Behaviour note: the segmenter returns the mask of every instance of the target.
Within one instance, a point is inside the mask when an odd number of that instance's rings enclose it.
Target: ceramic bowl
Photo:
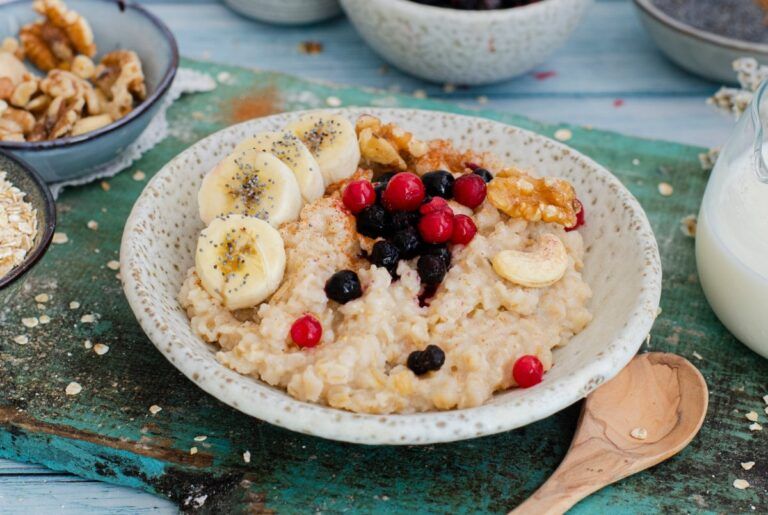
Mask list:
[[[56,224],[56,210],[54,201],[50,191],[44,181],[29,164],[0,149],[0,172],[6,172],[6,179],[26,194],[25,199],[36,209],[38,230],[33,244],[24,261],[4,276],[0,277],[0,289],[7,287],[19,279],[39,261],[49,247]]]
[[[233,371],[216,362],[215,348],[196,336],[176,298],[188,268],[193,265],[197,238],[203,226],[198,217],[197,194],[203,176],[242,139],[258,131],[277,130],[302,113],[289,113],[252,120],[226,129],[205,138],[174,158],[151,180],[135,204],[124,229],[120,255],[125,294],[144,332],[168,360],[202,389],[240,411],[276,425],[315,436],[364,444],[423,444],[464,439],[506,431],[544,418],[574,403],[620,371],[635,354],[651,328],[659,303],[661,271],[657,245],[648,221],[640,205],[615,177],[590,159],[561,144],[525,130],[484,119],[423,110],[357,108],[335,110],[353,120],[364,112],[398,124],[421,138],[450,138],[460,147],[470,147],[478,151],[490,151],[519,165],[569,179],[586,207],[587,225],[582,229],[586,250],[584,276],[595,293],[590,305],[595,320],[564,348],[554,350],[554,365],[541,384],[529,389],[513,389],[496,395],[484,405],[470,409],[402,415],[376,415],[358,414],[293,399],[284,391]]]
[[[363,39],[386,60],[410,74],[433,82],[472,85],[492,83],[511,78],[527,71],[544,61],[566,41],[583,16],[592,0],[544,0],[522,7],[483,11],[471,11],[429,6],[406,0],[341,0],[341,5]]]
[[[269,23],[287,25],[298,25],[314,23],[328,19],[338,15],[342,11],[337,0],[224,0],[227,6],[247,17]]]
[[[733,62],[740,57],[752,57],[762,64],[768,64],[768,45],[749,42],[725,37],[692,27],[673,18],[656,7],[652,0],[634,0],[638,14],[645,28],[657,45],[668,58],[684,69],[697,75],[723,83],[731,84],[736,83],[736,76],[733,69]]]
[[[41,142],[0,142],[0,148],[8,150],[30,163],[46,181],[51,182],[73,179],[91,174],[101,166],[113,160],[142,133],[159,109],[175,75],[178,65],[178,50],[174,37],[166,26],[156,17],[140,6],[130,3],[105,0],[67,0],[67,5],[85,16],[91,24],[99,52],[96,57],[116,49],[132,49],[139,55],[144,71],[148,94],[146,99],[125,117],[103,128],[82,135]],[[13,0],[7,3],[0,3],[0,38],[16,35],[21,25],[38,18],[30,3],[22,0]]]

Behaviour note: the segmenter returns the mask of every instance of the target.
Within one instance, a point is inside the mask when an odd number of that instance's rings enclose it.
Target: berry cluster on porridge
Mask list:
[[[363,413],[403,413],[479,406],[501,389],[535,386],[552,366],[552,349],[566,344],[592,320],[587,304],[592,292],[582,277],[583,242],[577,229],[584,224],[584,210],[569,182],[553,177],[537,178],[486,153],[458,150],[447,140],[421,141],[400,127],[363,115],[354,124],[343,116],[316,111],[297,119],[281,131],[260,133],[243,141],[204,178],[198,197],[201,218],[206,225],[199,237],[194,266],[190,270],[178,296],[196,334],[219,347],[218,360],[232,369],[284,389],[297,399]]]

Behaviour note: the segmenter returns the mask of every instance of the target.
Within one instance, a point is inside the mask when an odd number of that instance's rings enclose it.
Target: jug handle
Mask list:
[[[763,122],[760,116],[760,106],[762,102],[763,96],[768,88],[768,80],[764,80],[758,88],[754,96],[750,106],[750,114],[755,130],[755,138],[753,144],[753,155],[755,163],[755,170],[758,180],[764,183],[768,183],[768,166],[763,152],[765,131]]]

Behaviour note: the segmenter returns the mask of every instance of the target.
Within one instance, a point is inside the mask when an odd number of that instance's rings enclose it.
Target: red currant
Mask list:
[[[376,199],[376,194],[374,188],[370,182],[366,180],[357,180],[349,183],[345,188],[342,195],[342,199],[344,204],[353,214],[357,214],[365,208],[375,203]]]
[[[417,175],[407,172],[401,172],[392,177],[382,195],[382,200],[385,208],[391,211],[413,211],[419,208],[425,196],[425,188],[421,180]]]
[[[434,197],[428,202],[421,205],[418,211],[423,215],[436,211],[448,210],[452,211],[447,202],[444,198],[438,197]]]
[[[578,199],[574,199],[574,206],[576,210],[576,222],[573,226],[565,228],[566,233],[577,229],[585,224],[585,211],[582,203]]]
[[[419,232],[425,242],[434,244],[447,242],[452,236],[454,225],[454,216],[451,210],[442,210],[428,213],[421,218],[418,225]]]
[[[316,346],[319,342],[322,336],[322,325],[312,314],[306,314],[294,321],[291,327],[290,332],[292,340],[300,347],[305,348],[310,348]]]
[[[454,216],[454,224],[451,239],[451,243],[456,244],[461,244],[465,245],[472,241],[477,231],[477,227],[471,217],[461,214]]]
[[[453,192],[455,200],[463,205],[473,209],[482,204],[486,196],[486,184],[482,177],[475,174],[467,174],[455,180]]]
[[[516,360],[513,366],[513,377],[516,383],[522,388],[527,388],[535,385],[541,382],[544,373],[542,364],[538,357],[534,355],[524,355]]]

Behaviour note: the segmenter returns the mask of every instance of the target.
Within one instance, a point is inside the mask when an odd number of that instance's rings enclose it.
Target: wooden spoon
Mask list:
[[[680,452],[698,432],[703,422],[708,406],[708,391],[706,383],[699,371],[687,360],[674,354],[664,353],[648,353],[637,356],[614,378],[589,395],[585,401],[575,435],[567,455],[552,476],[527,500],[511,513],[516,514],[555,514],[563,513],[582,499],[605,486],[657,464]]]

